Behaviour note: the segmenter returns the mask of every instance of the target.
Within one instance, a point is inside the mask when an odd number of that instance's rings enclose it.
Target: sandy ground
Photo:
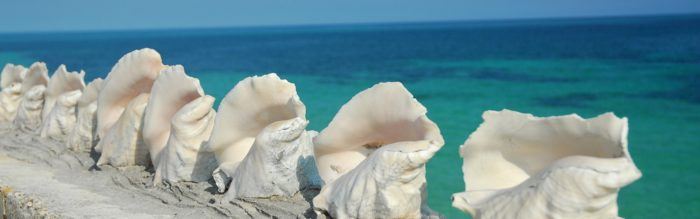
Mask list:
[[[30,200],[34,208],[46,215],[55,215],[60,218],[224,218],[228,217],[239,218],[310,218],[315,216],[310,206],[311,199],[319,192],[315,190],[301,192],[291,198],[251,199],[239,199],[226,203],[221,203],[222,194],[217,194],[213,181],[198,183],[181,183],[169,185],[152,186],[153,172],[140,167],[114,168],[110,166],[98,167],[94,166],[97,156],[93,154],[73,152],[61,143],[41,138],[37,135],[19,132],[5,126],[0,126],[0,185],[5,191],[20,194]]]

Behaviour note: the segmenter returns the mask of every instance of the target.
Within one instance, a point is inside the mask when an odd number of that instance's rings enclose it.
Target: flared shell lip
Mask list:
[[[622,154],[616,154],[612,157],[602,157],[575,155],[560,158],[552,162],[549,167],[542,170],[536,174],[531,176],[524,181],[514,186],[505,188],[481,189],[468,189],[464,192],[453,195],[453,206],[460,208],[469,208],[470,212],[481,204],[498,195],[512,190],[523,189],[547,176],[543,176],[558,168],[579,168],[590,169],[602,173],[614,173],[620,171],[621,168],[632,168],[634,173],[639,175],[635,179],[641,177],[641,173],[632,160],[627,147],[628,141],[627,137],[628,133],[628,119],[625,117],[619,118],[612,112],[607,112],[591,118],[586,119],[574,113],[565,115],[541,117],[534,116],[533,114],[516,112],[511,110],[504,109],[500,111],[494,111],[490,110],[483,113],[482,117],[484,121],[468,138],[459,150],[461,157],[472,156],[476,156],[473,154],[468,154],[471,144],[469,143],[474,141],[475,135],[489,123],[493,116],[503,113],[518,114],[525,115],[528,121],[539,121],[571,119],[590,125],[589,121],[598,120],[608,120],[621,126],[617,136],[608,136],[618,140],[617,146],[621,147]],[[460,204],[454,201],[454,196],[460,196],[466,204],[471,206],[455,206]],[[595,162],[586,162],[587,166],[582,166],[578,165],[582,159],[598,160]],[[465,182],[469,177],[465,175]],[[474,198],[475,195],[480,198]]]
[[[262,75],[255,75],[247,77],[240,81],[226,94],[218,108],[216,117],[214,123],[214,130],[209,140],[209,144],[207,144],[207,150],[212,151],[222,151],[226,150],[233,145],[237,145],[241,141],[247,138],[253,138],[257,137],[257,134],[229,142],[229,144],[225,144],[221,142],[219,130],[222,125],[222,119],[225,115],[228,107],[226,103],[232,95],[240,95],[235,92],[240,92],[239,90],[243,89],[247,86],[250,86],[254,88],[257,86],[255,82],[264,79],[269,78],[274,81],[279,81],[279,83],[289,87],[292,92],[291,98],[287,101],[287,104],[291,104],[295,106],[295,116],[306,120],[306,109],[296,90],[296,85],[285,79],[280,78],[277,73],[273,72]],[[269,124],[264,124],[263,128]],[[232,132],[237,130],[228,130]]]

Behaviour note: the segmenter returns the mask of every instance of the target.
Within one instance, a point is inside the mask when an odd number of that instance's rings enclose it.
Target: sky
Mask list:
[[[511,0],[358,0],[345,1],[335,0],[264,0],[260,1],[218,0],[173,0],[167,1],[145,0],[1,0],[0,5],[0,32],[31,32],[97,30],[158,29],[252,26],[368,23],[479,20],[532,18],[613,16],[700,13],[700,0],[529,0],[525,1]]]

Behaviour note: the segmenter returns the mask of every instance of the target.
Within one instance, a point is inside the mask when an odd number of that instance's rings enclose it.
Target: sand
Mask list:
[[[233,201],[222,203],[223,194],[218,194],[213,181],[197,183],[189,182],[156,186],[152,186],[153,172],[143,167],[116,168],[109,166],[98,167],[94,165],[98,155],[71,151],[65,144],[41,138],[36,134],[25,133],[14,130],[7,125],[0,125],[0,188],[5,198],[0,201],[5,202],[5,213],[15,217],[78,218],[236,218],[259,218],[263,217],[292,218],[311,218],[316,216],[310,206],[311,198],[317,194],[318,190],[308,190],[301,192],[290,198],[275,197],[268,199],[237,199]]]

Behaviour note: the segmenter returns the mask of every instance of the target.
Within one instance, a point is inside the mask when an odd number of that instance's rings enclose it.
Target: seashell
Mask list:
[[[214,171],[213,176],[220,192],[224,191],[227,184],[239,164],[249,152],[256,138],[264,128],[274,122],[291,119],[298,117],[305,119],[305,107],[297,95],[295,85],[285,80],[280,79],[274,72],[263,76],[248,77],[238,83],[225,97],[220,104],[215,121],[214,128],[208,146],[210,151],[214,152],[219,163],[219,167]],[[297,158],[283,158],[287,159],[299,159]]]
[[[68,137],[69,132],[73,129],[76,123],[76,105],[79,99],[82,94],[82,90],[73,90],[60,95],[49,113],[43,121],[43,124],[40,135],[43,138],[49,138],[58,141],[62,141]]]
[[[16,65],[9,63],[4,66],[4,67],[1,73],[0,74],[0,88],[4,90],[5,89],[13,86],[13,84],[21,84],[25,75],[28,69],[21,65]]]
[[[142,130],[144,141],[149,149],[150,156],[154,167],[158,167],[159,157],[168,140],[171,129],[171,121],[176,113],[186,104],[204,95],[204,93],[198,80],[194,78],[187,76],[184,69],[180,64],[175,66],[169,66],[162,70],[160,75],[156,79],[151,90],[151,97],[144,113],[144,124]],[[156,170],[156,177],[155,181],[160,182],[158,170]]]
[[[508,110],[498,111],[486,111],[483,115],[484,121],[460,148],[460,154],[464,158],[463,171],[467,191],[453,195],[453,206],[472,215],[476,218],[617,218],[617,196],[619,189],[640,178],[641,174],[630,157],[627,147],[627,137],[628,127],[626,118],[618,118],[611,112],[586,120],[574,114],[570,115],[541,118]]]
[[[213,110],[214,98],[207,95],[198,98],[186,104],[173,116],[167,145],[163,150],[157,164],[155,179],[155,183],[159,183],[161,179],[171,182],[186,181],[196,181],[194,182],[206,181],[211,178],[211,174],[218,164],[214,156],[213,152],[203,150],[203,146],[210,136],[213,129],[216,112]]]
[[[65,65],[60,65],[54,73],[49,80],[45,93],[45,98],[42,118],[46,120],[54,105],[57,100],[62,94],[76,90],[82,91],[85,86],[83,79],[85,75],[85,71],[75,72],[68,72]]]
[[[13,121],[14,127],[19,130],[29,132],[33,132],[37,131],[40,127],[42,123],[41,119],[44,99],[44,92],[46,88],[44,85],[36,85],[24,93],[19,105],[17,112],[17,115]]]
[[[313,158],[312,139],[317,133],[304,130],[309,122],[301,117],[291,119],[274,122],[265,127],[256,137],[253,145],[245,157],[236,168],[231,177],[232,179],[228,191],[225,195],[225,200],[248,197],[260,198],[276,196],[291,197],[303,188],[309,188],[320,184]]]
[[[136,50],[124,55],[112,69],[105,80],[102,90],[99,92],[97,100],[97,129],[98,137],[104,139],[106,134],[119,118],[127,105],[134,98],[144,93],[149,93],[154,82],[159,73],[164,67],[160,54],[154,50],[149,48]],[[96,151],[100,152],[102,148],[96,147]]]
[[[97,163],[98,166],[109,164],[115,167],[120,167],[138,165],[146,166],[150,165],[150,158],[148,154],[148,149],[143,141],[141,130],[143,116],[150,94],[148,93],[143,93],[132,99],[126,107],[122,114],[116,122],[98,143],[98,147],[102,148],[101,155]]]
[[[30,89],[34,89],[35,86],[39,85],[43,85],[45,90],[49,80],[48,74],[48,70],[45,63],[41,62],[34,62],[27,71],[22,81],[21,90],[22,88],[22,94],[27,93]]]
[[[0,122],[9,122],[13,121],[16,116],[17,112],[17,108],[19,107],[22,97],[21,88],[21,83],[12,83],[9,87],[3,88],[0,92]]]
[[[319,172],[325,184],[319,195],[313,199],[314,207],[317,214],[328,214],[334,218],[416,218],[431,211],[427,207],[424,189],[426,185],[425,172],[425,164],[444,143],[438,127],[426,117],[427,110],[398,82],[381,83],[357,94],[348,103],[344,104],[331,122],[314,140],[315,155]]]
[[[69,146],[75,151],[87,151],[89,152],[96,143],[98,139],[96,136],[96,124],[97,98],[103,84],[103,80],[100,78],[96,78],[85,87],[84,92],[78,100],[76,108],[77,109],[76,124],[70,133],[67,141]]]
[[[20,65],[15,65],[7,63],[4,67],[0,76],[0,88],[2,89],[0,92],[0,122],[9,122],[13,121],[16,115],[22,95],[22,91],[21,86],[22,82],[27,70],[24,66]]]

